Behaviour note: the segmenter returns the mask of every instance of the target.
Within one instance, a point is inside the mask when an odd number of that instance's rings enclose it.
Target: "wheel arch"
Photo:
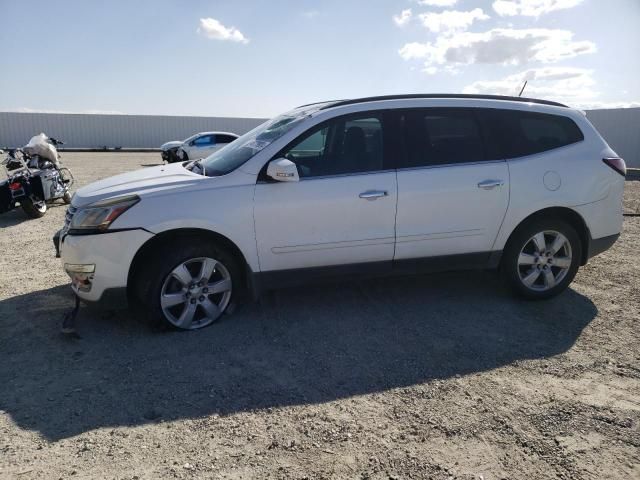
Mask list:
[[[547,219],[551,218],[563,220],[572,226],[577,232],[581,242],[582,252],[580,266],[585,265],[588,260],[589,248],[591,237],[589,229],[583,217],[576,211],[568,207],[549,207],[537,211],[533,213],[521,220],[509,236],[504,248],[505,250],[514,236],[522,227],[535,220],[543,218]]]
[[[251,269],[244,255],[238,246],[227,237],[214,231],[198,228],[181,228],[164,231],[147,240],[138,250],[134,256],[130,266],[127,278],[127,290],[129,294],[141,266],[153,256],[159,249],[169,245],[174,245],[178,242],[184,241],[195,238],[206,239],[226,250],[231,254],[238,263],[239,266],[245,274],[243,280],[246,287],[250,279]]]

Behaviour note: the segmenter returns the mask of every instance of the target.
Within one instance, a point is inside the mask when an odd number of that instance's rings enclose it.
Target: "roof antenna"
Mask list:
[[[528,82],[528,80],[525,80],[525,81],[519,94],[518,97],[521,97],[524,90]]]

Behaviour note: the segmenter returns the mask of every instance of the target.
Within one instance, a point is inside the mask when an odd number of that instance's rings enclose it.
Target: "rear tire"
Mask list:
[[[518,228],[512,235],[504,251],[501,266],[501,274],[508,287],[516,294],[526,299],[537,300],[551,298],[564,291],[573,280],[578,270],[582,256],[582,245],[578,234],[570,224],[558,219],[537,219]]]
[[[222,248],[196,237],[184,239],[179,248],[169,245],[158,248],[144,264],[134,277],[132,287],[135,310],[148,324],[177,330],[194,330],[206,327],[218,321],[234,302],[241,291],[241,271],[234,257]]]
[[[20,201],[21,207],[28,217],[33,218],[39,218],[43,217],[46,213],[47,209],[47,205],[44,201],[35,203],[29,198]]]

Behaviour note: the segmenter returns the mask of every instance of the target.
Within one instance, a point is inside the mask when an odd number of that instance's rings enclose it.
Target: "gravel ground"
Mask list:
[[[116,305],[83,307],[79,317],[81,339],[69,340],[58,334],[62,316],[73,304],[68,282],[52,252],[51,235],[62,225],[65,207],[53,207],[42,220],[27,220],[20,210],[0,216],[0,478],[101,478],[134,479],[171,478],[387,479],[640,478],[640,260],[640,217],[626,217],[621,241],[581,270],[571,288],[556,299],[540,303],[515,300],[501,289],[494,273],[482,272],[368,281],[278,291],[241,308],[213,327],[194,333],[153,333]],[[159,154],[68,153],[63,156],[80,183],[159,162]],[[640,181],[627,181],[625,207],[628,212],[640,213]]]

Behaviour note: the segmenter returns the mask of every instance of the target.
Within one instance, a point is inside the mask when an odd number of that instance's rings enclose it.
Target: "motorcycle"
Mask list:
[[[0,162],[5,169],[7,180],[0,182],[0,214],[13,210],[18,206],[31,218],[40,218],[46,213],[48,206],[57,200],[62,200],[66,205],[71,202],[71,188],[74,182],[74,178],[69,169],[61,165],[56,147],[64,143],[54,138],[48,138],[43,133],[33,138],[23,149],[10,149],[5,159]]]

